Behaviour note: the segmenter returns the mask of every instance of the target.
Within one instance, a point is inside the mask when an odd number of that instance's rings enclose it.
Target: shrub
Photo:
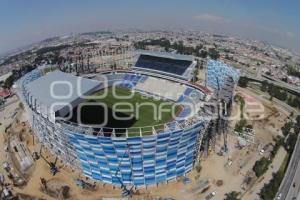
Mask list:
[[[263,175],[267,170],[269,165],[270,165],[271,161],[270,162],[267,158],[263,157],[260,160],[256,161],[255,165],[253,167],[253,171],[254,171],[256,176],[259,177]]]

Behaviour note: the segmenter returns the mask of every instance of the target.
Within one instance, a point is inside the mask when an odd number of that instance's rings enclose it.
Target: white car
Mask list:
[[[205,197],[205,200],[209,200],[213,198],[217,193],[218,192],[214,191],[210,193],[210,194]]]
[[[264,154],[264,150],[262,148],[259,152],[260,155],[262,156]]]
[[[278,194],[276,199],[279,200],[281,199],[282,194],[280,194],[282,193]]]

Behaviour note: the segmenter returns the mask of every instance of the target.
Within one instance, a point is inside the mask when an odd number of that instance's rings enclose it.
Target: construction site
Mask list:
[[[239,191],[243,199],[259,199],[258,193],[264,184],[269,182],[272,177],[272,173],[278,170],[286,154],[283,148],[279,149],[269,169],[264,176],[257,178],[253,170],[254,163],[263,157],[269,158],[274,145],[274,138],[282,135],[281,128],[289,119],[291,111],[276,104],[266,97],[253,91],[237,87],[238,73],[232,68],[221,62],[209,61],[207,71],[200,71],[197,84],[190,84],[192,70],[186,70],[180,75],[173,73],[172,82],[168,79],[169,89],[174,87],[174,92],[181,88],[182,95],[178,98],[178,102],[188,99],[187,92],[194,93],[190,97],[195,99],[200,106],[197,115],[183,121],[174,121],[175,125],[165,124],[164,129],[156,130],[155,126],[150,130],[155,142],[144,139],[141,129],[139,143],[134,140],[138,138],[129,138],[127,129],[124,139],[120,137],[116,140],[116,130],[111,131],[108,138],[102,128],[96,135],[89,129],[83,129],[83,136],[74,133],[80,129],[72,124],[66,128],[57,125],[42,105],[38,105],[33,98],[39,99],[39,95],[46,99],[39,90],[43,82],[25,87],[33,79],[39,80],[40,73],[36,77],[36,70],[22,80],[18,98],[15,94],[7,100],[7,105],[0,110],[0,144],[1,148],[0,189],[2,199],[22,199],[26,200],[45,199],[89,199],[93,200],[108,199],[207,199],[223,199],[224,195],[232,191]],[[162,138],[166,132],[170,141],[175,140],[169,132],[179,133],[190,137],[189,142],[173,146],[178,152],[186,150],[183,159],[187,162],[181,167],[182,153],[177,155],[178,162],[172,170],[167,170],[173,161],[171,154],[165,150],[164,159],[170,160],[170,164],[164,160],[163,166],[166,170],[161,171],[158,161],[151,162],[154,170],[147,171],[147,164],[140,162],[137,166],[132,167],[135,157],[128,153],[139,148],[142,155],[147,153],[155,158],[161,155],[157,152],[156,141],[158,146],[162,144],[168,149],[168,143]],[[147,60],[136,62],[134,72],[124,69],[120,71],[113,69],[113,73],[107,72],[99,74],[112,81],[121,78],[126,87],[132,86],[125,84],[129,76],[135,88],[143,85],[142,89],[149,92],[152,88],[151,95],[155,95],[159,87],[147,87],[145,83],[158,84],[167,72],[159,72],[155,69],[155,74],[141,72]],[[100,150],[86,150],[85,146],[78,148],[80,139],[92,146],[95,142],[91,144],[87,143],[92,140],[100,141],[111,139],[114,148],[122,152],[121,156],[115,153],[119,158],[119,170],[115,172],[114,161],[107,159],[111,176],[109,180],[102,175],[106,173],[101,165],[95,167],[93,163],[93,158],[87,156],[96,153]],[[129,161],[131,168],[121,171],[123,159],[127,154],[132,157]],[[144,59],[157,56],[159,61],[164,60],[166,56],[162,59],[160,54],[145,53]],[[193,66],[194,61],[189,57],[180,57],[176,59],[185,59],[188,64],[187,69]],[[143,172],[142,179],[134,173],[135,168],[142,166]],[[217,113],[216,117],[204,122],[203,117],[212,113]],[[118,149],[121,141],[126,142],[128,150]],[[211,103],[218,106],[202,106],[209,99]],[[151,152],[146,152],[141,146],[151,146]],[[63,71],[71,73],[74,66],[69,66]],[[67,80],[70,76],[52,71]],[[133,171],[129,178],[124,178],[128,170]],[[91,160],[81,159],[81,152]],[[51,71],[47,68],[42,71],[44,75]],[[96,85],[91,85],[86,90],[92,90]],[[88,74],[98,71],[87,69]],[[108,146],[101,141],[98,146]],[[93,167],[99,169],[95,175]],[[67,130],[73,134],[66,134]],[[113,156],[107,153],[106,157]],[[208,89],[200,85],[206,85]],[[103,63],[108,62],[103,59]],[[90,80],[85,80],[90,84]],[[145,144],[140,145],[141,141]]]
[[[232,191],[243,191],[243,199],[260,199],[257,195],[261,186],[270,179],[271,175],[267,173],[264,177],[257,179],[252,170],[254,164],[261,156],[267,156],[270,152],[274,137],[281,134],[280,129],[288,118],[289,112],[272,105],[269,100],[262,98],[254,98],[252,92],[241,89],[237,91],[247,101],[255,101],[264,106],[265,110],[261,113],[250,113],[255,117],[261,117],[257,115],[264,115],[259,120],[247,121],[247,125],[252,125],[252,130],[247,139],[241,139],[240,135],[234,134],[234,128],[236,121],[233,120],[228,126],[227,143],[227,153],[223,152],[224,145],[224,141],[222,136],[217,137],[214,146],[209,146],[208,155],[202,157],[198,166],[184,178],[177,179],[177,181],[159,185],[159,187],[153,186],[145,188],[133,189],[132,199],[165,199],[169,198],[178,199],[193,199],[214,197],[215,199],[219,199],[223,197],[225,193]],[[63,164],[61,160],[51,154],[36,140],[26,119],[24,111],[21,104],[18,101],[1,110],[1,148],[1,189],[4,199],[103,199],[121,198],[121,189],[108,184],[102,184],[84,177],[78,172]],[[284,157],[285,152],[282,148],[274,159],[280,163]],[[236,102],[233,106],[232,115],[240,112],[240,103]],[[279,167],[274,165],[274,170]]]

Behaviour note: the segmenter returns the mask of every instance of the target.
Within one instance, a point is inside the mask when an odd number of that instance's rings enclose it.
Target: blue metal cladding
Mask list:
[[[122,138],[84,135],[79,133],[68,133],[69,140],[76,150],[77,156],[80,161],[84,175],[92,179],[119,186],[123,184],[139,186],[147,185],[151,185],[171,180],[188,172],[192,169],[195,156],[195,151],[198,139],[199,132],[202,127],[201,124],[189,129],[176,131],[172,131],[150,136]]]
[[[127,138],[119,137],[109,137],[88,135],[80,133],[63,126],[57,126],[51,123],[45,123],[47,119],[40,118],[37,113],[33,115],[31,120],[34,128],[40,122],[54,128],[56,132],[62,132],[61,137],[69,139],[68,143],[64,141],[63,144],[67,147],[64,153],[69,155],[61,158],[71,159],[66,161],[77,165],[77,158],[79,161],[84,175],[92,179],[120,186],[121,183],[136,186],[151,185],[170,180],[183,175],[191,170],[197,153],[199,137],[203,128],[203,124],[199,122],[191,127],[181,130],[175,130],[176,124],[170,125],[168,131],[155,135],[140,137],[131,137]],[[40,77],[41,73],[37,70],[34,70],[27,74],[18,81],[21,89],[18,94],[26,106],[30,97],[26,90],[26,84],[31,81]],[[199,101],[203,94],[195,92],[191,87],[187,89],[179,102],[184,101]],[[117,74],[120,79],[128,79],[134,82],[145,80],[144,76],[132,76],[124,78],[125,74]],[[42,129],[36,129],[36,133],[44,143],[49,143],[48,136]],[[59,144],[62,139],[58,138]],[[39,104],[31,101],[29,103]],[[54,142],[54,146],[58,144]]]
[[[236,69],[231,66],[228,65],[219,61],[212,60],[208,61],[207,70],[207,85],[215,89],[218,89],[218,80],[220,88],[222,88],[225,82],[227,77],[232,77],[234,82],[237,84],[240,74],[239,70]]]

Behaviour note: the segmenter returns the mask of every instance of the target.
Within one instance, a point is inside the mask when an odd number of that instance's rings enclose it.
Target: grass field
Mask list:
[[[106,115],[103,108],[96,106],[91,106],[83,107],[81,113],[83,123],[84,122],[87,124],[94,124],[101,123],[106,116],[107,122],[106,127],[117,128],[131,128],[148,126],[159,125],[168,122],[172,119],[172,114],[171,110],[174,105],[174,113],[178,113],[181,109],[180,106],[175,106],[173,102],[157,99],[150,97],[146,97],[137,92],[132,93],[130,90],[123,88],[115,88],[115,94],[114,96],[112,88],[108,88],[106,93],[102,90],[92,96],[103,96],[103,98],[88,100],[88,102],[99,103],[107,105],[108,111]],[[130,119],[126,120],[121,120],[117,119],[113,116],[112,112],[115,112],[115,115],[119,117],[127,117],[134,116]],[[126,103],[123,105],[119,105],[114,108],[115,103]],[[164,112],[159,112],[162,110],[158,107],[163,105]],[[131,104],[133,109],[129,110],[130,106]],[[121,98],[116,97],[116,95],[120,96]],[[128,97],[132,95],[129,99]],[[151,129],[149,127],[149,132]]]

